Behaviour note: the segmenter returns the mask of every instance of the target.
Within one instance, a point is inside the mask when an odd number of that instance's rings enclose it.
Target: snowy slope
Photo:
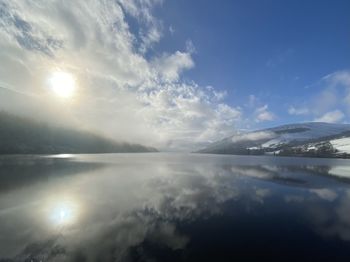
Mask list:
[[[345,138],[350,136],[350,125],[344,124],[336,124],[317,122],[311,122],[309,123],[305,123],[285,125],[272,128],[237,134],[212,144],[198,152],[207,153],[245,154],[256,154],[275,153],[282,149],[284,150],[288,148],[297,147],[302,148],[302,151],[306,151],[311,150],[316,151],[321,147],[327,146],[331,148],[346,153],[350,151],[350,138]]]
[[[337,135],[341,133],[350,131],[350,125],[340,124],[336,124],[317,122],[309,122],[311,123],[306,123],[287,125],[282,126],[274,128],[268,129],[266,130],[272,131],[276,133],[280,133],[278,140],[282,142],[289,142],[294,140],[299,141],[303,141],[321,138],[324,137]]]
[[[330,140],[330,142],[334,148],[338,150],[340,154],[341,153],[345,153],[350,154],[350,137],[345,137],[347,138],[342,138],[338,139]]]

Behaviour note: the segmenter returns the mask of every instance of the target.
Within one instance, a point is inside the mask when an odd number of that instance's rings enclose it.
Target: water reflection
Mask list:
[[[45,157],[52,158],[60,158],[69,159],[74,158],[74,155],[72,154],[58,154],[54,155],[50,155]]]
[[[12,156],[0,156],[0,194],[20,187],[26,187],[32,184],[39,183],[44,183],[50,180],[58,179],[64,176],[78,175],[86,172],[90,172],[97,169],[103,168],[105,164],[94,161],[86,162],[82,162],[81,158],[72,156],[68,157],[56,157],[56,155],[52,156]]]
[[[336,166],[332,167],[329,171],[329,173],[335,176],[340,177],[349,178],[350,180],[350,167],[348,166]]]
[[[284,254],[311,248],[319,250],[313,257],[331,255],[336,251],[339,256],[346,256],[350,246],[350,180],[344,177],[334,176],[334,168],[346,169],[350,164],[346,161],[302,159],[304,160],[268,158],[184,155],[144,154],[137,155],[121,154],[99,156],[89,155],[71,156],[67,158],[48,157],[32,160],[24,160],[20,157],[7,161],[0,167],[0,177],[10,180],[0,190],[0,257],[15,261],[58,261],[62,260],[83,261],[142,261],[146,260],[163,261],[200,260],[212,259],[211,255],[222,260],[243,256],[248,247],[255,252],[248,252],[252,256],[262,251],[267,254],[274,244]],[[294,237],[309,240],[295,242]],[[278,253],[268,253],[279,258]]]
[[[48,208],[48,217],[53,225],[56,226],[66,226],[72,224],[78,220],[79,210],[77,203],[71,200],[59,200],[55,202],[50,204]]]

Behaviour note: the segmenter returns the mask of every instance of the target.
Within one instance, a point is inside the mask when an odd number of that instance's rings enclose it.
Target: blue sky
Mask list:
[[[338,0],[332,1],[245,0],[240,1],[132,0],[64,0],[44,1],[0,0],[0,109],[14,113],[62,125],[87,129],[121,141],[134,142],[157,147],[162,150],[194,150],[242,130],[251,130],[293,122],[312,121],[350,123],[350,6],[350,2]]]
[[[226,101],[231,104],[244,106],[249,95],[253,95],[269,105],[269,109],[277,115],[275,123],[284,123],[303,120],[313,120],[308,116],[295,116],[288,114],[288,107],[305,102],[320,91],[323,86],[316,83],[323,77],[334,72],[350,69],[350,1],[279,1],[275,0],[263,1],[222,1],[218,4],[213,4],[213,1],[189,1],[182,0],[164,2],[162,7],[157,9],[157,13],[163,18],[165,27],[170,27],[175,31],[170,34],[156,47],[165,50],[175,49],[189,38],[194,44],[196,51],[193,57],[196,63],[195,67],[184,74],[185,79],[192,79],[201,85],[211,85],[220,90],[227,90],[228,94]],[[268,126],[273,123],[257,123],[257,126]]]

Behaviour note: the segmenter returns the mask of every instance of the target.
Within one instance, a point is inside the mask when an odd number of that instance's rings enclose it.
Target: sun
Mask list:
[[[49,86],[52,91],[58,96],[64,98],[68,98],[73,96],[76,90],[76,81],[75,77],[71,74],[67,72],[61,71],[56,71],[51,74],[49,78]]]

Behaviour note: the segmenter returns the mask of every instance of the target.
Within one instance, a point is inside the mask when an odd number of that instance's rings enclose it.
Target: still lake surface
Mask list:
[[[321,261],[350,261],[350,160],[269,157],[150,153],[144,154],[63,155],[49,156],[0,156],[0,261],[226,261],[256,259],[265,259],[284,261],[301,261],[306,260]]]

